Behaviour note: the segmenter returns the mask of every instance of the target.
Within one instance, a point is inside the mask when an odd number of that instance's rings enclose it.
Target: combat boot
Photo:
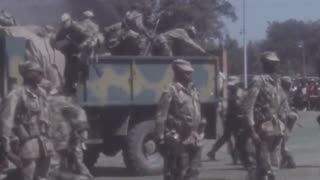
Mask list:
[[[218,160],[216,158],[216,153],[213,151],[211,151],[207,153],[207,156],[210,160],[214,161]]]
[[[267,174],[267,180],[276,180],[275,175],[272,171],[269,171]]]

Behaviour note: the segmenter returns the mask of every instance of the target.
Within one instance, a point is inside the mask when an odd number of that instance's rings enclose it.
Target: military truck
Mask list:
[[[148,175],[161,172],[163,161],[161,156],[157,150],[156,144],[154,140],[155,114],[158,100],[162,91],[168,83],[173,80],[173,73],[170,66],[173,60],[177,58],[182,58],[191,61],[195,69],[193,78],[196,86],[199,88],[203,114],[207,118],[208,126],[206,132],[207,138],[213,138],[215,134],[216,122],[216,106],[218,86],[218,77],[219,69],[217,57],[144,57],[120,56],[107,56],[98,58],[97,63],[89,65],[89,75],[87,81],[79,85],[77,91],[78,101],[86,110],[91,128],[90,133],[90,139],[87,144],[84,160],[89,167],[93,167],[101,152],[110,157],[122,152],[124,161],[130,172],[136,175]],[[18,62],[23,61],[25,53],[26,39],[22,37],[7,36],[1,37],[0,44],[0,70],[1,74],[0,83],[1,97],[4,97],[13,86],[21,81],[17,68]]]

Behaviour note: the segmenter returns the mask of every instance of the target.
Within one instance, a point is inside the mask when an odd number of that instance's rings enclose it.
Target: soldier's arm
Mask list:
[[[59,29],[55,37],[55,41],[65,40],[63,39],[65,39],[67,35],[67,31],[65,29],[61,28],[62,29]]]
[[[184,42],[193,48],[200,54],[207,54],[207,52],[199,45],[192,39],[191,39],[187,33],[187,32],[182,33],[184,34],[180,34],[184,36],[182,39]]]
[[[244,98],[243,103],[243,109],[245,121],[246,125],[247,125],[251,128],[255,125],[254,116],[254,108],[257,97],[260,91],[261,85],[261,78],[257,77],[256,76],[253,80],[252,84],[249,87],[247,93]]]
[[[172,100],[172,90],[169,88],[167,88],[163,93],[160,98],[158,107],[156,117],[156,132],[158,136],[160,139],[163,138],[164,133],[165,129],[165,125],[168,117],[170,105]]]
[[[13,137],[12,130],[14,126],[14,122],[16,113],[16,111],[19,101],[19,95],[17,91],[15,90],[11,92],[4,100],[2,104],[2,108],[0,114],[0,130],[2,141],[5,141],[6,145],[6,149],[8,152],[10,147],[8,144],[12,138]]]
[[[284,96],[283,101],[282,101],[279,113],[280,115],[280,119],[285,122],[285,121],[289,115],[291,111],[291,109],[289,103],[288,97],[285,94]]]

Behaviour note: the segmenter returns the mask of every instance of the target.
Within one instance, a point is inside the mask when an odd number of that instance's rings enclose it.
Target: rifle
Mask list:
[[[156,2],[156,7],[154,8],[155,12],[154,10],[153,14],[158,14],[153,16],[155,16],[158,17],[156,21],[155,26],[150,37],[148,34],[147,36],[149,40],[148,44],[147,45],[146,49],[144,53],[144,55],[147,55],[149,53],[151,46],[153,42],[153,38],[154,38],[158,29],[158,27],[160,23],[162,14],[165,12],[166,12],[167,9],[175,4],[175,2],[173,1],[167,4],[166,5],[166,6],[161,8],[160,5],[160,0]],[[156,12],[157,11],[159,12]]]

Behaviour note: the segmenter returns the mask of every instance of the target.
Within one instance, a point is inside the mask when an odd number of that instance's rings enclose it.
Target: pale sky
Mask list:
[[[246,0],[246,16],[247,34],[248,40],[257,40],[265,38],[265,32],[267,27],[268,21],[284,21],[288,19],[309,20],[315,20],[320,19],[320,0]],[[227,21],[227,29],[231,36],[239,40],[239,42],[242,42],[242,37],[240,33],[243,27],[243,0],[228,0],[235,6],[238,19],[236,22]]]

